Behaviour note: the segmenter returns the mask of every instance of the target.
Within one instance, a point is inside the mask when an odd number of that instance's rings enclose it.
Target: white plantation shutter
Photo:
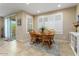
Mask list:
[[[49,17],[48,26],[49,24],[48,28],[53,29],[55,29],[55,19],[54,15],[50,15]]]
[[[31,16],[28,16],[28,31],[32,30],[33,28],[33,20]]]
[[[63,16],[62,14],[58,14],[56,15],[55,16],[55,22],[54,26],[55,24],[56,33],[59,34],[63,34],[63,18],[62,20]]]
[[[47,16],[45,17],[44,15],[43,21],[44,19],[43,23],[44,21],[44,27],[48,27],[48,17]]]
[[[44,18],[40,17],[38,19],[38,26],[37,26],[39,30],[43,25],[43,20],[42,19]]]
[[[47,17],[41,16],[39,17],[38,18],[38,23],[37,21],[38,25],[38,29],[39,29],[43,27],[45,27],[46,23],[47,21],[48,23],[48,21]]]
[[[57,35],[58,34],[63,34],[63,14],[61,13],[57,13],[59,14],[54,14],[46,16],[39,16],[38,19],[38,29],[42,27],[43,26],[49,29],[54,29]]]

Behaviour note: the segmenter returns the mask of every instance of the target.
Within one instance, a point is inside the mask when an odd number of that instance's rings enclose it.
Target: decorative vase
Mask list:
[[[78,26],[79,28],[79,21],[77,21],[74,25],[76,29],[76,33],[77,31]]]
[[[42,34],[44,32],[45,28],[43,26],[41,29]]]

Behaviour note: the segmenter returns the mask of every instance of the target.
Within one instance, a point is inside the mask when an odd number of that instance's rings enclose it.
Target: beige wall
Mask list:
[[[28,14],[24,12],[20,12],[16,13],[16,23],[18,19],[21,18],[22,25],[20,26],[17,25],[16,32],[16,39],[21,42],[25,42],[27,38],[27,18],[29,14]]]
[[[18,19],[21,19],[21,26],[16,24],[17,28],[16,26],[16,39],[19,41],[24,41],[24,35],[25,29],[24,31],[25,27],[24,29],[25,25],[24,26],[25,22],[24,24],[24,18],[25,18],[23,14],[23,12],[18,12],[16,15],[16,21],[17,23]]]
[[[1,16],[0,19],[0,38],[2,33],[2,29],[4,26],[4,20]]]
[[[75,8],[71,8],[63,11],[64,15],[64,20],[63,18],[64,22],[64,25],[63,23],[64,27],[64,35],[68,40],[69,36],[69,32],[71,32],[75,31],[75,29],[73,23],[75,22],[76,18],[76,9]]]
[[[76,8],[76,18],[78,14],[79,16],[79,3]],[[79,31],[79,26],[77,29],[78,33]]]
[[[56,13],[62,12],[63,14],[63,23],[64,35],[56,35],[56,38],[61,38],[59,39],[65,38],[63,39],[70,40],[68,39],[69,37],[69,32],[75,31],[75,29],[73,25],[74,21],[75,23],[76,17],[75,19],[76,13],[76,7],[71,7],[73,8],[69,8],[61,10],[50,12],[43,14],[40,15],[46,15]],[[39,15],[36,16],[34,22],[36,20]],[[37,23],[33,23],[36,25],[34,27],[36,28],[37,27],[36,24]]]
[[[79,3],[76,7],[76,15],[79,15]]]

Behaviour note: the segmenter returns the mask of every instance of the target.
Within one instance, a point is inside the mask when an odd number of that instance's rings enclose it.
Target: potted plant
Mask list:
[[[46,27],[42,27],[41,30],[42,34],[44,32],[45,28]]]

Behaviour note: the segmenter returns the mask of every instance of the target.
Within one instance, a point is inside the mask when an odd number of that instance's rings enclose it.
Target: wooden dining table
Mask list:
[[[54,38],[53,40],[54,36],[54,32],[48,31],[43,32],[37,31],[33,31],[32,34],[35,35],[36,43],[42,43],[44,45],[45,44],[46,45],[47,44],[50,49],[51,44],[52,46],[52,40],[54,43]]]

